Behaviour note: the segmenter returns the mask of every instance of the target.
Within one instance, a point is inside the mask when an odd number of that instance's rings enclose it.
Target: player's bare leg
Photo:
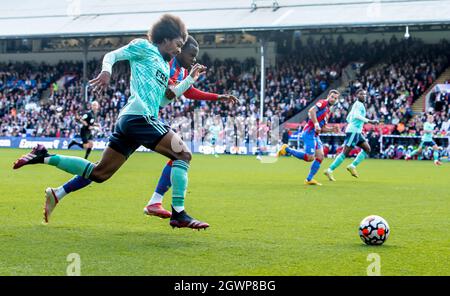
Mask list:
[[[107,180],[114,175],[114,174],[126,161],[126,157],[121,153],[120,153],[108,146],[103,152],[101,160],[96,164],[89,177],[89,179],[97,183],[101,183]]]

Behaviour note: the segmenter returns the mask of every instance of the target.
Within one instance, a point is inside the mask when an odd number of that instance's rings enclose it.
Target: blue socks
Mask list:
[[[60,200],[70,193],[76,191],[85,187],[92,183],[92,181],[88,179],[83,178],[83,177],[76,175],[71,179],[63,185],[53,190],[53,192],[58,200]]]
[[[169,189],[172,185],[171,181],[172,161],[169,161],[164,168],[161,175],[156,188],[155,192],[163,196]]]
[[[86,179],[80,176],[77,175],[63,185],[64,190],[66,193],[70,193],[76,191],[85,187],[92,183],[92,181],[88,179]]]
[[[322,160],[320,160],[316,158],[313,162],[311,166],[310,172],[307,178],[307,181],[311,181],[319,169],[321,165]]]
[[[299,159],[307,161],[306,160],[306,156],[307,154],[299,150],[292,149],[288,147],[286,148],[286,152],[290,154]]]

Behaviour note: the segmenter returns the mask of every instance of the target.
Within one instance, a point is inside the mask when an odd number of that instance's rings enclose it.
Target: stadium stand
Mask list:
[[[399,42],[394,40],[389,44],[377,42],[373,43],[325,44],[311,44],[302,46],[302,54],[292,54],[285,57],[273,67],[267,68],[265,106],[265,115],[269,117],[276,115],[282,122],[298,112],[328,87],[330,81],[339,77],[343,66],[351,60],[365,60],[365,55],[357,56],[358,52],[365,53],[372,50],[375,57],[382,57],[374,66],[361,73],[356,80],[351,81],[347,88],[349,95],[343,96],[335,114],[331,119],[332,123],[343,123],[352,102],[352,93],[361,86],[369,92],[368,115],[370,119],[380,119],[389,129],[375,128],[374,133],[379,134],[419,135],[424,116],[408,122],[412,115],[411,105],[436,79],[448,65],[447,53],[450,45],[446,41],[433,45],[425,45],[419,40]],[[6,71],[0,72],[0,108],[1,122],[0,136],[23,136],[73,137],[80,131],[76,116],[87,109],[87,105],[83,98],[83,87],[80,81],[82,67],[81,63],[61,63],[54,66],[22,64],[1,65]],[[205,91],[234,94],[242,101],[238,107],[228,106],[220,102],[199,102],[182,98],[161,111],[162,118],[169,122],[185,122],[180,117],[186,118],[187,122],[192,121],[196,109],[201,112],[203,122],[207,122],[216,115],[221,116],[224,125],[227,118],[239,116],[257,118],[259,111],[259,76],[255,61],[250,59],[243,63],[233,60],[212,60],[206,54],[201,59],[209,68],[207,74],[198,81],[197,87]],[[125,103],[129,94],[128,81],[129,70],[125,62],[115,68],[113,82],[104,96],[98,98],[89,92],[89,100],[98,99],[101,105],[100,118],[101,131],[97,137],[107,137],[111,132],[119,110]],[[443,135],[448,133],[448,95],[438,93],[432,96],[433,107],[437,106],[436,118]],[[99,61],[92,61],[87,65],[91,74],[98,72]],[[51,88],[50,98],[38,99],[46,88]],[[367,131],[372,129],[372,125],[366,125]],[[182,130],[182,126],[173,126],[178,130]]]
[[[382,1],[373,6],[373,1],[294,1],[286,0],[274,9],[272,1],[254,1],[255,7],[241,1],[212,1],[207,2],[178,3],[175,12],[187,22],[191,33],[199,34],[205,47],[245,45],[272,38],[277,41],[276,62],[269,63],[265,69],[263,116],[267,118],[276,117],[283,123],[301,113],[332,86],[337,84],[343,95],[335,113],[330,121],[343,127],[355,90],[362,87],[369,92],[367,107],[369,119],[380,119],[382,125],[366,125],[365,129],[373,143],[383,135],[419,136],[425,117],[424,113],[418,111],[417,106],[428,106],[426,111],[434,114],[440,135],[449,136],[449,92],[431,90],[438,83],[449,83],[444,73],[449,72],[449,44],[446,40],[427,42],[418,38],[400,39],[393,35],[390,39],[383,36],[388,30],[377,28],[366,29],[379,37],[363,39],[355,28],[356,41],[338,34],[337,29],[389,24],[393,26],[407,23],[434,26],[439,18],[445,19],[447,6],[443,3],[434,3],[431,14],[425,1],[412,1],[421,10],[405,10],[401,1]],[[40,6],[33,1],[23,1],[28,13],[24,13],[12,3],[5,4],[5,14],[0,17],[0,38],[16,38],[0,45],[0,52],[17,53],[33,53],[38,47],[41,53],[80,52],[87,63],[63,61],[57,64],[18,62],[0,64],[0,136],[26,136],[71,138],[79,133],[78,115],[86,110],[89,101],[98,100],[101,106],[99,121],[101,128],[96,137],[107,138],[111,133],[119,111],[125,104],[129,95],[128,79],[129,71],[127,63],[121,63],[115,67],[112,83],[106,92],[99,97],[88,90],[86,98],[83,78],[93,78],[100,69],[99,54],[117,47],[146,32],[148,25],[161,14],[153,0],[151,5],[135,1],[111,0],[108,4],[95,0],[77,7],[75,2],[68,4],[51,0]],[[235,94],[240,100],[239,106],[228,106],[221,102],[199,102],[181,98],[161,111],[161,117],[187,139],[194,137],[194,132],[188,132],[187,128],[199,114],[204,130],[218,118],[226,131],[229,119],[246,118],[246,140],[251,132],[248,126],[253,125],[260,115],[260,64],[255,58],[239,59],[219,59],[203,54],[199,60],[209,68],[195,86],[204,91]],[[251,37],[202,35],[203,32],[230,32],[267,29],[264,34],[254,33]],[[286,123],[282,132],[284,141],[302,129],[302,123]],[[308,15],[314,14],[319,5],[322,18],[330,23],[318,25]],[[303,28],[311,28],[320,32],[321,38],[302,37]],[[346,9],[345,19],[335,13],[336,9]],[[88,49],[96,53],[94,59],[87,62]],[[287,36],[285,30],[295,37],[287,43],[282,40]],[[127,22],[110,22],[118,15]],[[233,18],[220,18],[225,13],[233,14]],[[348,70],[355,62],[361,65],[357,68]],[[26,38],[37,38],[38,42],[29,42]],[[344,34],[353,33],[348,29],[339,31]],[[382,14],[376,15],[377,9],[383,10]],[[140,11],[133,10],[139,4]]]

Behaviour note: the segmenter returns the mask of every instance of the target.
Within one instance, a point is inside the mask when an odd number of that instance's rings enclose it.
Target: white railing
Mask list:
[[[385,145],[385,141],[388,139],[393,139],[396,143],[396,144],[409,146],[410,145],[418,145],[421,140],[421,136],[411,136],[389,135],[382,135],[379,137],[380,149],[380,153],[383,153]],[[328,137],[334,137],[339,138],[343,144],[345,138],[345,134],[321,134],[320,136],[323,143],[325,144],[329,144]],[[440,146],[444,147],[448,147],[450,142],[450,136],[444,136],[440,137],[433,137],[433,140]],[[291,137],[289,140],[289,144],[293,144],[298,147],[301,145],[302,141],[299,136],[297,137]],[[369,142],[369,138],[365,138],[368,140]],[[402,141],[405,142],[407,143],[402,143]]]
[[[407,146],[411,145],[415,145],[419,144],[421,140],[421,136],[410,136],[390,135],[382,135],[380,138],[380,152],[381,154],[384,150],[385,139],[391,139],[396,140],[397,143],[402,140],[409,142],[410,143],[401,144]],[[433,137],[433,139],[438,145],[439,146],[448,147],[450,140],[450,136],[445,136],[441,137]]]

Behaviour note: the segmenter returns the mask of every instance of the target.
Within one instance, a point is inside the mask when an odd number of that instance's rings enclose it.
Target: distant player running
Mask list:
[[[80,135],[82,141],[81,143],[73,140],[69,143],[68,148],[69,150],[72,146],[76,145],[83,149],[86,149],[85,157],[83,157],[87,160],[93,148],[93,140],[92,142],[93,136],[91,130],[96,127],[95,121],[98,113],[99,108],[99,104],[97,101],[93,101],[90,105],[91,110],[83,114],[80,120],[82,125]]]
[[[421,142],[418,149],[415,150],[410,154],[405,157],[406,160],[409,160],[417,154],[423,153],[422,152],[424,147],[432,147],[433,149],[433,154],[434,164],[438,166],[442,164],[440,160],[439,159],[439,148],[435,142],[433,140],[433,135],[435,127],[434,119],[433,115],[429,114],[427,117],[427,122],[425,122],[423,128],[423,132],[424,132],[421,139]]]
[[[288,155],[292,155],[297,158],[304,161],[309,162],[313,161],[309,174],[305,180],[304,183],[308,185],[323,185],[313,178],[319,169],[324,157],[323,146],[320,137],[320,133],[338,132],[338,127],[326,127],[330,112],[329,106],[335,105],[340,95],[340,93],[336,90],[331,90],[325,100],[321,100],[308,110],[309,119],[303,131],[301,136],[305,146],[304,151],[301,151],[289,148],[288,144],[283,144],[278,152],[278,156]]]
[[[131,154],[142,145],[173,160],[171,178],[173,185],[172,213],[170,223],[171,227],[186,227],[200,229],[210,227],[207,223],[192,218],[184,211],[184,202],[188,181],[187,173],[192,155],[185,143],[170,128],[159,121],[158,112],[168,86],[170,72],[169,61],[179,53],[187,38],[187,33],[184,23],[177,17],[165,14],[152,28],[148,39],[135,39],[127,45],[105,55],[102,70],[98,77],[90,81],[95,91],[105,89],[109,83],[113,66],[116,61],[129,60],[131,69],[130,88],[131,94],[127,104],[121,111],[113,133],[99,163],[95,164],[81,158],[61,155],[50,155],[43,145],[38,145],[28,154],[18,159],[12,168],[17,169],[29,164],[45,163],[70,173],[84,178],[73,177],[74,184],[69,185],[72,189],[85,187],[80,182],[103,182],[110,178],[126,161]],[[205,68],[198,64],[193,67],[190,75],[177,86],[181,94],[192,85]],[[48,218],[59,201],[56,197],[47,195],[44,211],[44,220],[48,223]]]
[[[364,116],[366,116],[366,109],[364,104],[367,94],[362,88],[356,91],[357,99],[353,105],[346,119],[348,124],[345,131],[346,135],[343,152],[341,152],[330,166],[324,173],[330,181],[336,181],[333,175],[333,171],[340,166],[346,157],[348,157],[351,150],[357,146],[363,149],[358,154],[356,158],[347,168],[347,169],[353,177],[358,178],[359,176],[356,170],[356,168],[364,159],[368,157],[371,150],[371,148],[367,141],[362,134],[364,123],[378,124],[378,120],[370,120]]]
[[[209,127],[208,131],[210,135],[210,141],[211,147],[215,157],[219,157],[219,156],[216,151],[216,145],[219,138],[220,133],[221,129],[219,125],[220,123],[215,121],[214,124]]]

